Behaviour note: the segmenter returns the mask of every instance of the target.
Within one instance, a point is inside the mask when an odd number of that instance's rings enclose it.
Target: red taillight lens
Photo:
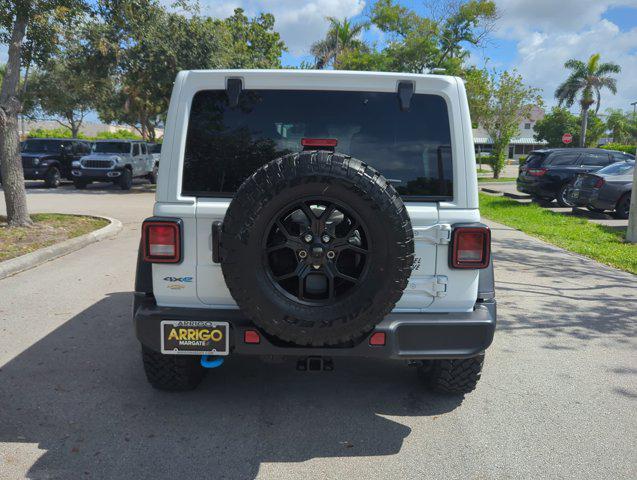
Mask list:
[[[451,244],[452,248],[451,265],[454,268],[461,268],[482,269],[488,267],[490,260],[490,229],[486,227],[458,227],[453,231]]]
[[[537,176],[535,177],[543,176],[547,171],[547,169],[545,168],[529,168],[527,171],[528,174],[532,176]]]
[[[601,178],[601,177],[597,179],[593,187],[594,188],[598,189],[602,187],[605,183],[605,182],[604,178]]]
[[[372,334],[369,340],[369,344],[372,346],[384,346],[386,342],[386,334],[383,332],[377,332],[373,334]]]
[[[148,221],[143,223],[142,230],[142,238],[144,258],[145,261],[157,263],[179,263],[181,259],[181,248],[180,229],[178,223],[170,221]]]
[[[259,344],[260,342],[260,337],[259,333],[255,330],[245,330],[244,333],[244,343],[249,344]]]
[[[304,147],[336,147],[338,143],[338,139],[332,139],[326,138],[322,139],[316,138],[301,138],[301,145]]]

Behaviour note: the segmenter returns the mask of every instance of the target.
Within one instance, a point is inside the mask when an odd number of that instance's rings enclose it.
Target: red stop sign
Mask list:
[[[564,133],[562,137],[562,141],[564,144],[568,144],[572,142],[572,134],[568,133]]]

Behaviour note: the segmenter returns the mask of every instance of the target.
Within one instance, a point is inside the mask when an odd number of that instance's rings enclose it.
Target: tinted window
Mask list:
[[[147,145],[145,143],[141,143],[143,144],[140,144],[141,148],[141,152],[142,154],[146,154],[147,152]]]
[[[26,153],[59,153],[64,145],[70,143],[58,140],[52,140],[36,139],[25,141],[23,145],[22,151]]]
[[[155,154],[157,154],[161,153],[161,148],[162,144],[160,143],[158,144],[150,145],[149,148],[150,153]]]
[[[581,155],[577,152],[556,152],[551,155],[550,160],[550,165],[555,166],[560,166],[575,165],[576,161]]]
[[[121,153],[125,154],[130,153],[131,149],[131,144],[124,142],[97,142],[93,144],[92,151],[96,153]]]
[[[580,163],[587,166],[597,166],[606,165],[610,162],[608,154],[604,153],[596,153],[598,152],[591,153],[587,152],[582,154],[582,157]]]
[[[452,163],[449,120],[445,102],[441,97],[433,95],[413,95],[409,112],[401,112],[396,93],[320,91],[243,90],[237,107],[229,107],[226,91],[201,91],[193,98],[186,144],[182,192],[191,195],[223,196],[232,195],[246,178],[260,166],[277,157],[301,150],[301,138],[335,138],[339,141],[336,151],[351,155],[377,168],[404,195],[416,195],[439,199],[452,199]]]
[[[635,162],[622,161],[618,163],[614,163],[603,168],[598,171],[597,174],[614,175],[628,175],[633,173]]]

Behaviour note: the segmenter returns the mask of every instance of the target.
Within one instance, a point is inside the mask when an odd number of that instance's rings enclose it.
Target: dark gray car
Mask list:
[[[635,160],[618,162],[599,170],[593,174],[581,174],[577,176],[569,193],[569,201],[576,206],[586,207],[590,210],[600,212],[611,210],[615,212],[616,217],[624,219],[628,218],[631,195]]]

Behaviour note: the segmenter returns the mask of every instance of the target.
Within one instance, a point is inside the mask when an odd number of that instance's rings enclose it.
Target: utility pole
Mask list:
[[[631,243],[637,243],[637,149],[636,151],[636,161],[634,170],[632,190],[628,225],[627,229],[626,240]],[[637,101],[630,104],[633,106],[633,122],[636,118]]]

